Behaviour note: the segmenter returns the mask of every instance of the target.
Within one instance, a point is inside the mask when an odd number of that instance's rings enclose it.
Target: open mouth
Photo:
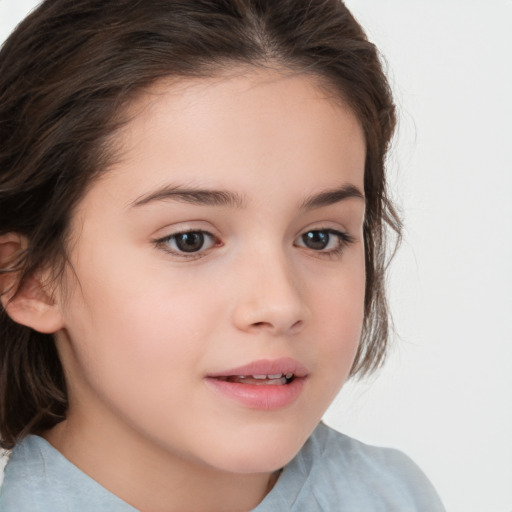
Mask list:
[[[309,377],[309,370],[299,362],[291,358],[284,357],[277,359],[263,359],[253,361],[247,364],[220,371],[206,376],[205,382],[218,393],[250,409],[265,410],[274,410],[289,406],[298,400]]]
[[[233,383],[257,385],[285,385],[291,383],[297,377],[292,373],[284,374],[280,373],[276,374],[265,375],[261,374],[251,375],[238,375],[217,377],[218,380]]]

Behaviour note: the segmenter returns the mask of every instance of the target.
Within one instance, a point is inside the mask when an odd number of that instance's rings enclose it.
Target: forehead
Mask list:
[[[330,94],[314,77],[269,70],[246,70],[209,78],[160,81],[128,107],[126,124],[112,137],[115,159],[104,178],[108,181],[115,180],[118,191],[138,190],[141,194],[148,186],[165,184],[174,179],[191,186],[225,186],[227,181],[235,187],[250,188],[253,177],[268,181],[270,187],[291,187],[290,177],[299,183],[307,179],[319,188],[332,186],[332,181],[348,182],[363,188],[365,144],[362,128],[355,115],[338,95]]]

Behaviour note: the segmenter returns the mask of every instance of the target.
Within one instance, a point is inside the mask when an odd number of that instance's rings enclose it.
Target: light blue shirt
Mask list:
[[[339,433],[320,423],[297,455],[284,469],[275,486],[253,512],[425,512],[444,512],[444,508],[431,484],[422,472],[407,456],[396,450],[369,446]],[[138,512],[134,508],[111,493],[76,467],[41,437],[31,435],[24,439],[13,451],[5,471],[4,482],[0,491],[0,512]]]

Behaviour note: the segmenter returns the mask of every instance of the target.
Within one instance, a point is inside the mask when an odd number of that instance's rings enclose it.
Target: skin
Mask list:
[[[277,471],[298,452],[347,378],[358,344],[362,325],[365,275],[363,238],[364,198],[352,197],[324,206],[300,208],[308,196],[349,185],[363,191],[365,144],[362,130],[354,114],[340,101],[329,97],[311,78],[261,70],[178,83],[160,83],[131,107],[131,121],[113,138],[119,157],[111,168],[89,188],[73,216],[69,254],[70,264],[63,285],[54,290],[53,312],[58,316],[56,341],[68,382],[70,405],[68,419],[45,434],[45,438],[83,471],[130,504],[144,512],[201,511],[245,511],[257,506],[274,483]],[[291,357],[309,369],[301,395],[290,405],[270,411],[251,408],[228,398],[206,384],[205,376],[257,360]],[[225,190],[236,195],[240,204],[202,205],[174,198],[156,199],[135,206],[163,187]],[[186,256],[178,252],[175,239],[157,242],[178,232],[201,230],[213,234],[202,249]],[[305,246],[302,234],[322,230],[330,242],[325,250]],[[327,232],[327,228],[351,235],[351,244]]]

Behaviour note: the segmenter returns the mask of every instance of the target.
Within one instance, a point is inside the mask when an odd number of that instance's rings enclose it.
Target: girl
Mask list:
[[[383,362],[388,331],[384,289],[385,232],[390,227],[399,233],[399,222],[386,195],[384,160],[395,122],[393,102],[376,51],[345,6],[337,0],[47,0],[7,39],[0,56],[0,289],[3,308],[1,318],[0,429],[3,448],[12,449],[0,497],[1,512],[48,511],[311,511],[341,510],[442,511],[438,497],[420,470],[400,452],[367,446],[323,426],[321,417],[347,378],[367,374]]]

